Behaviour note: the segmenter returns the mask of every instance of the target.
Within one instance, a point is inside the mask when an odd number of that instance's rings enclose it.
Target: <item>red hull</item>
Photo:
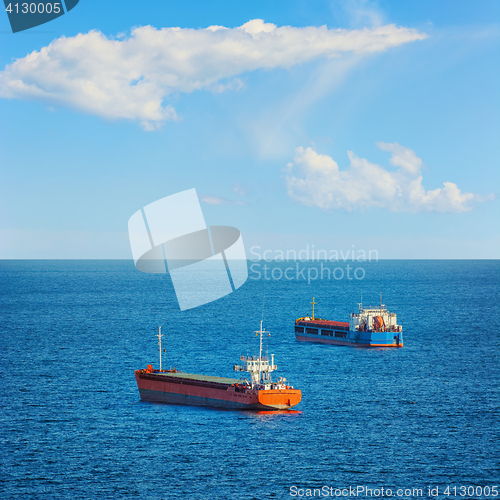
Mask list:
[[[215,380],[228,380],[201,376],[198,380],[195,375],[187,374],[140,370],[135,370],[135,376],[142,400],[179,404],[184,404],[200,406],[209,406],[236,409],[269,410],[281,410],[290,408],[298,404],[301,399],[301,391],[293,389],[271,390],[261,390],[246,388],[235,383],[216,382]]]

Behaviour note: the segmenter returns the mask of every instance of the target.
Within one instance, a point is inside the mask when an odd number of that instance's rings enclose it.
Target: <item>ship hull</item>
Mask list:
[[[239,381],[221,382],[219,380],[229,380],[216,377],[206,377],[196,378],[196,375],[178,373],[174,374],[162,372],[148,373],[144,370],[136,370],[135,375],[141,399],[145,401],[196,406],[203,406],[239,410],[283,410],[291,408],[300,402],[302,391],[293,389],[271,390],[256,390],[244,388],[237,385]]]
[[[216,397],[198,396],[193,395],[145,389],[139,389],[140,396],[143,401],[171,404],[198,406],[204,406],[218,408],[233,409],[237,410],[246,409],[253,409],[260,410],[265,408],[261,405],[257,403],[240,403],[233,401],[229,401],[218,398],[215,393]]]
[[[330,320],[314,317],[314,308],[312,317],[306,317],[298,318],[295,322],[295,335],[297,341],[318,343],[342,346],[386,348],[394,348],[403,347],[403,335],[402,326],[397,324],[397,314],[389,312],[382,303],[377,307],[363,308],[362,304],[359,304],[360,312],[350,314],[350,322]],[[315,303],[313,297],[313,308]]]
[[[341,346],[362,347],[368,348],[371,347],[385,347],[392,348],[403,347],[403,342],[393,338],[372,338],[368,335],[365,335],[365,338],[356,338],[353,334],[353,338],[338,339],[330,337],[326,337],[316,334],[308,334],[305,333],[301,334],[296,334],[296,340],[298,341],[311,342]]]

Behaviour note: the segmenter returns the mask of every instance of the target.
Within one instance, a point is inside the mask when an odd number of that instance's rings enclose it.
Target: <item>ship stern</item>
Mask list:
[[[263,406],[263,409],[285,410],[293,407],[299,404],[301,400],[301,391],[294,389],[287,389],[283,390],[259,390],[258,395],[259,404]]]

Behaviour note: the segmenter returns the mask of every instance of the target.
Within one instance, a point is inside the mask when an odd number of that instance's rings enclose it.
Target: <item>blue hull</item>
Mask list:
[[[296,333],[296,340],[299,341],[313,342],[327,344],[344,346],[365,347],[403,347],[402,333],[386,332],[362,332],[348,331],[343,338],[318,334],[300,333]]]

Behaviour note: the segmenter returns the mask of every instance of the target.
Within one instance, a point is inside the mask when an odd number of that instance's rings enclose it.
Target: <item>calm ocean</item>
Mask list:
[[[415,498],[421,488],[423,498],[495,498],[492,487],[499,484],[499,402],[500,261],[384,261],[363,263],[364,279],[308,279],[289,272],[293,279],[258,279],[255,266],[246,284],[226,298],[180,313],[170,281],[167,276],[142,274],[128,261],[1,261],[0,414],[0,499],[284,499],[322,493],[339,497],[357,491],[357,498],[390,498]],[[278,366],[278,375],[303,392],[298,412],[281,414],[228,411],[140,402],[133,371],[150,363],[158,367],[158,325],[162,326],[164,354],[163,364],[188,372],[234,377],[232,367],[242,354],[255,353],[264,295],[264,327],[272,333],[266,340]],[[317,303],[316,316],[347,321],[363,293],[363,305],[379,304],[380,291],[389,310],[397,313],[405,332],[403,349],[362,349],[295,342],[294,320],[309,313],[313,295]],[[282,270],[297,263],[267,263],[268,267]],[[318,262],[300,263],[300,267],[320,267]],[[438,496],[429,496],[429,487],[439,488]]]

